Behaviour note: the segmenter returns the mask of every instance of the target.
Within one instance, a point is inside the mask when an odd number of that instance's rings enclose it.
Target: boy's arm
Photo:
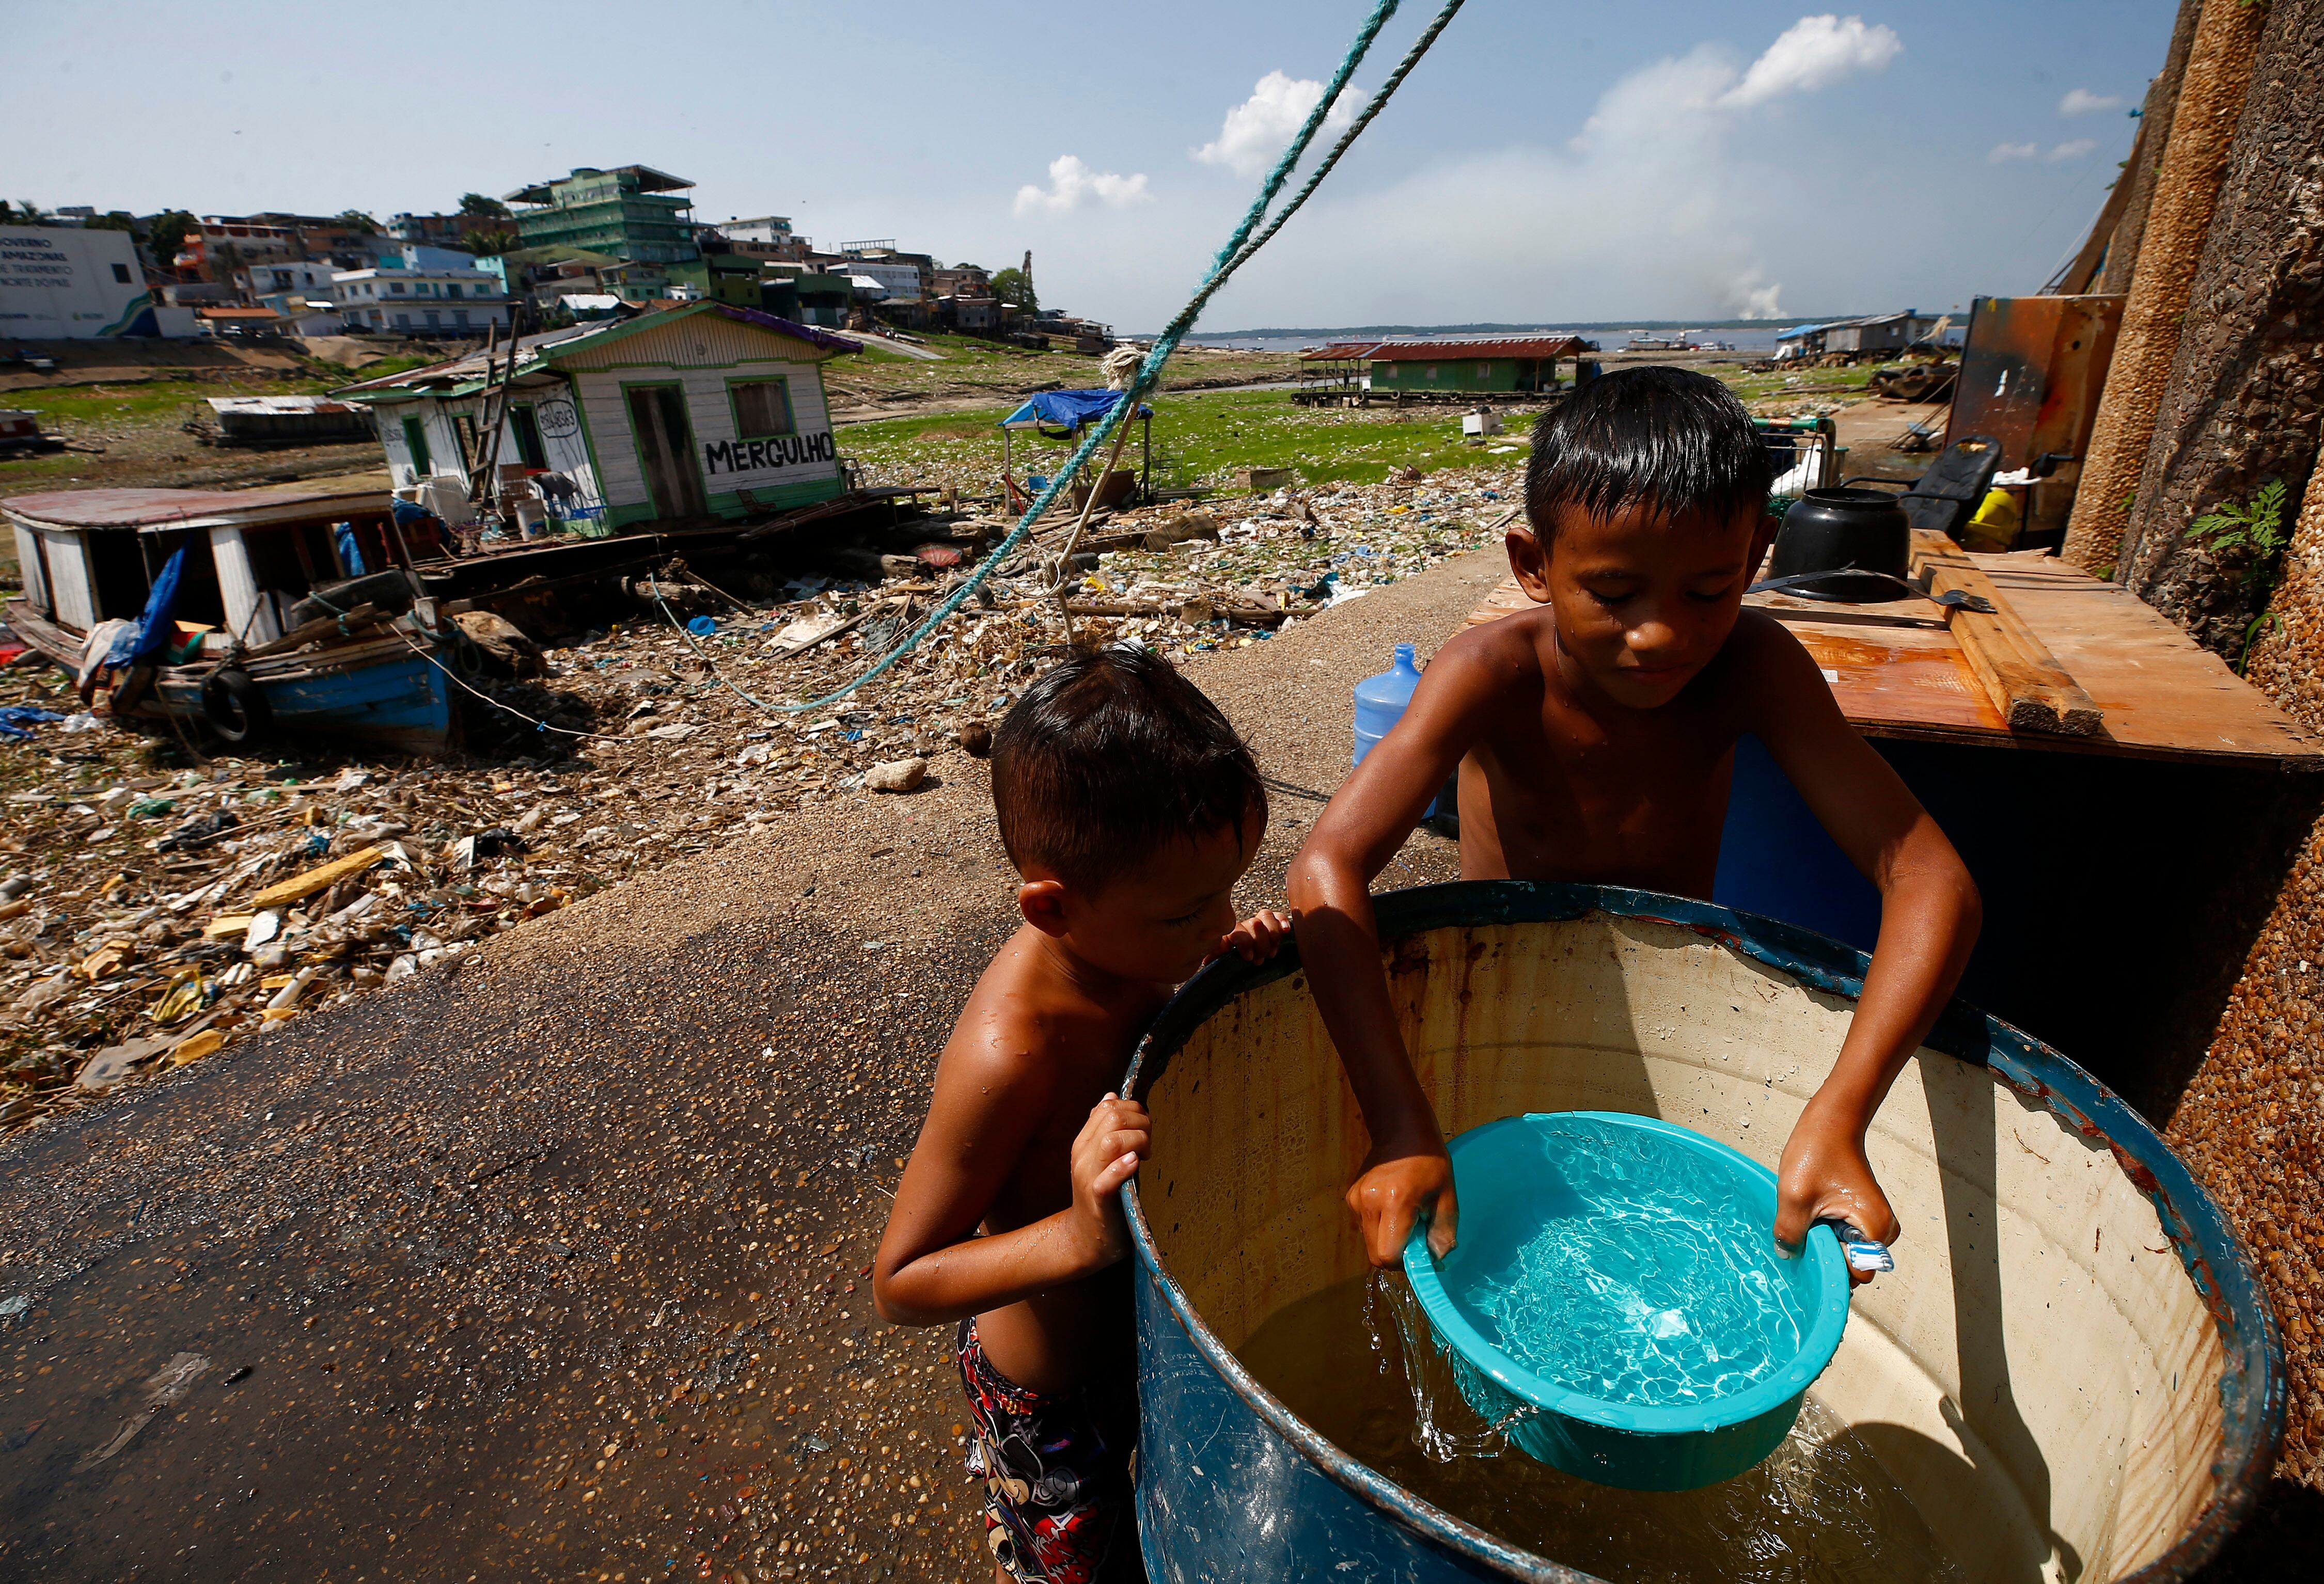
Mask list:
[[[1287,888],[1303,961],[1322,1018],[1341,1057],[1372,1141],[1363,1172],[1346,1194],[1375,1267],[1397,1266],[1416,1217],[1433,1207],[1430,1245],[1441,1256],[1453,1246],[1458,1214],[1448,1154],[1433,1109],[1415,1073],[1395,1019],[1368,886],[1405,842],[1479,732],[1478,718],[1492,686],[1489,670],[1470,646],[1455,640],[1430,666],[1401,719],[1335,793],[1289,869]]]
[[[1093,1110],[1074,1147],[1071,1168],[1074,1201],[1065,1210],[1010,1231],[977,1238],[974,1231],[1015,1167],[1047,1108],[1042,1084],[1024,1079],[1022,1062],[990,1050],[954,1050],[941,1062],[931,1110],[899,1187],[874,1266],[873,1298],[882,1316],[897,1324],[938,1324],[1005,1306],[1103,1269],[1124,1257],[1128,1242],[1116,1192],[1133,1174],[1150,1140],[1143,1108],[1110,1094]]]
[[[1756,634],[1753,730],[1837,844],[1881,893],[1882,911],[1875,951],[1840,1056],[1790,1135],[1779,1171],[1778,1241],[1796,1245],[1818,1218],[1842,1218],[1877,1240],[1893,1241],[1900,1226],[1870,1169],[1863,1144],[1872,1116],[1955,990],[1981,925],[1981,904],[1975,882],[1943,833],[1889,766],[1846,721],[1813,661],[1792,637],[1769,622]]]

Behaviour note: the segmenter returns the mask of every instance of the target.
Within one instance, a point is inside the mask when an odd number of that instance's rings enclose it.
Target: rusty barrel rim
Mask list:
[[[2120,1167],[2151,1202],[2222,1339],[2222,1445],[2211,1502],[2161,1557],[2124,1579],[2124,1584],[2181,1584],[2204,1566],[2248,1515],[2272,1471],[2284,1422],[2287,1387],[2280,1329],[2252,1261],[2215,1202],[2147,1120],[2104,1083],[2046,1044],[1956,998],[1941,1014],[1923,1045],[1988,1070],[1995,1079],[2108,1147]],[[1825,994],[1858,1000],[1868,956],[1798,926],[1686,898],[1622,888],[1518,880],[1462,880],[1388,892],[1373,898],[1382,942],[1439,928],[1578,920],[1592,914],[1659,923],[1697,932]],[[1568,1584],[1591,1578],[1519,1548],[1424,1500],[1331,1444],[1259,1383],[1211,1331],[1160,1259],[1133,1180],[1123,1193],[1135,1257],[1203,1358],[1267,1426],[1356,1498],[1434,1543],[1510,1577],[1548,1584]],[[1270,963],[1251,964],[1231,953],[1198,972],[1163,1008],[1134,1051],[1122,1091],[1140,1101],[1194,1030],[1242,993],[1300,972],[1296,944],[1286,944]]]

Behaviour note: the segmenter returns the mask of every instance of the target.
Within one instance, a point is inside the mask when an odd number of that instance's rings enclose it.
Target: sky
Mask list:
[[[337,0],[299,10],[296,24],[142,0],[0,0],[11,88],[0,102],[0,197],[134,212],[431,212],[587,165],[646,164],[691,180],[697,219],[781,213],[824,246],[872,238],[996,270],[1031,252],[1042,301],[1137,332],[1156,330],[1188,299],[1370,9],[1369,0],[1176,0],[1166,6],[1093,0],[1067,14],[890,0],[876,8],[720,0],[656,6],[402,2],[390,14]],[[2175,0],[1979,0],[1828,12],[1760,0],[1664,0],[1615,6],[1563,0],[1471,0],[1304,210],[1213,299],[1200,327],[1763,318],[1967,305],[1971,295],[2034,291],[2084,236],[2135,133],[2135,109],[2167,45]],[[1407,0],[1353,78],[1361,97],[1377,89],[1442,0]],[[1335,106],[1328,143],[1358,99]]]

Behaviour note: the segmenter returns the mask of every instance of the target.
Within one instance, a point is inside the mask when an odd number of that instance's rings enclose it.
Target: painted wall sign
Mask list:
[[[37,339],[85,337],[123,335],[142,314],[145,320],[138,333],[152,335],[151,300],[131,238],[124,232],[56,227],[0,229],[0,335]]]
[[[705,442],[702,447],[706,474],[749,473],[818,462],[835,462],[835,448],[832,435],[825,433],[742,441]]]
[[[577,433],[580,426],[576,409],[571,401],[559,398],[540,401],[535,408],[535,420],[541,433],[551,437],[565,437]]]

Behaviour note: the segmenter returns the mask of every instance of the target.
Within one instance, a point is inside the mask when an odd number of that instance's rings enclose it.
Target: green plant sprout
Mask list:
[[[2263,590],[2273,584],[2277,561],[2289,541],[2282,522],[2286,488],[2281,479],[2266,482],[2246,504],[2221,502],[2213,511],[2195,520],[2190,535],[2213,555],[2241,550],[2248,557],[2244,576],[2246,586]]]

